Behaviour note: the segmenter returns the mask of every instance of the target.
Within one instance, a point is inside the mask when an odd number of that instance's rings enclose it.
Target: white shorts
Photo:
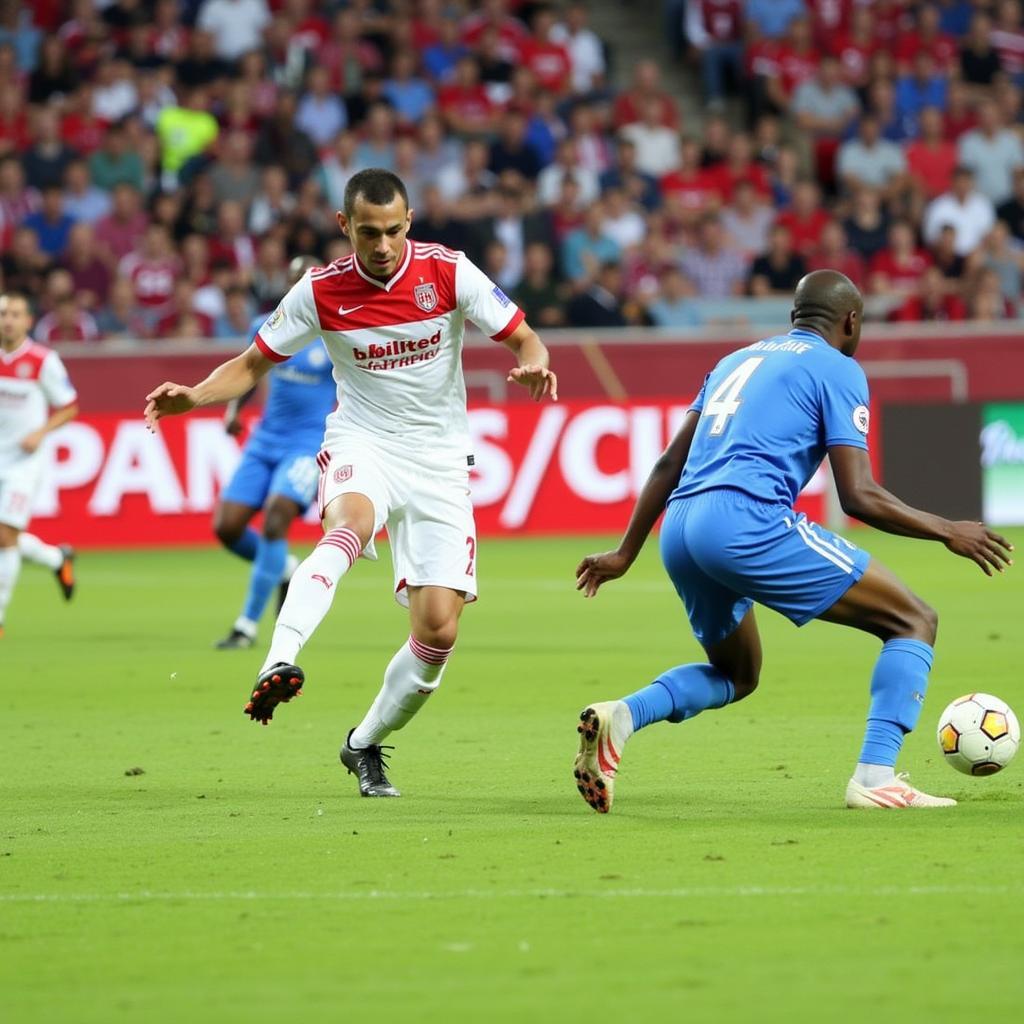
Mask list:
[[[31,518],[32,507],[40,481],[43,467],[42,460],[34,455],[18,459],[13,463],[0,469],[0,523],[20,531],[26,528]]]
[[[367,439],[351,438],[330,441],[330,450],[322,450],[317,460],[321,470],[318,491],[318,508],[321,518],[327,506],[340,495],[353,492],[365,495],[373,505],[375,518],[374,535],[385,526],[391,543],[396,601],[408,607],[407,586],[439,586],[466,593],[466,602],[476,601],[476,531],[469,487],[469,466],[454,464],[450,458],[437,465],[420,453],[397,453]],[[362,554],[373,561],[377,557],[372,537]]]

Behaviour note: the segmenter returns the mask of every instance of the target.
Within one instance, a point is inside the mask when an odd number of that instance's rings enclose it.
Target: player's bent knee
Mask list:
[[[224,546],[229,548],[237,542],[242,535],[243,529],[236,524],[222,519],[215,515],[213,526],[214,533],[218,539]]]
[[[430,621],[418,623],[413,632],[416,639],[421,643],[433,648],[441,650],[449,650],[455,646],[458,630],[458,620],[454,618],[446,621]]]

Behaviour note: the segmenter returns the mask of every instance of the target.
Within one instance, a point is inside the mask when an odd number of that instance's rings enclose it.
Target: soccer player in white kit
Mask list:
[[[73,552],[68,546],[51,546],[25,531],[31,517],[31,509],[44,468],[42,443],[46,435],[74,418],[77,412],[77,396],[58,354],[34,342],[29,335],[33,320],[27,296],[10,290],[0,296],[0,638],[3,634],[5,613],[12,596],[23,558],[46,566],[54,572],[66,600],[71,598],[74,589]]]
[[[460,355],[466,318],[513,351],[519,361],[507,379],[527,387],[535,400],[558,397],[547,350],[514,303],[461,252],[407,239],[411,218],[405,187],[396,175],[378,168],[354,174],[347,187],[338,225],[352,243],[355,253],[303,275],[266,321],[247,352],[223,364],[194,388],[164,382],[147,397],[146,418],[152,427],[159,418],[230,399],[246,392],[270,369],[321,335],[334,364],[339,408],[328,417],[321,455],[318,502],[325,535],[292,577],[287,598],[278,616],[271,647],[244,711],[255,721],[269,722],[277,705],[299,693],[305,676],[294,660],[330,608],[336,586],[360,555],[375,559],[374,535],[386,525],[392,547],[395,597],[410,610],[410,636],[385,669],[383,686],[362,721],[350,731],[341,750],[341,762],[356,776],[363,796],[392,797],[400,794],[387,780],[380,741],[409,722],[437,688],[454,645],[463,605],[476,599],[476,535],[468,482],[472,456]]]

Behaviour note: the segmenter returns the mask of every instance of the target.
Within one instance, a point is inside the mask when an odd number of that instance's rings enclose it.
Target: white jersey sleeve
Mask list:
[[[311,272],[307,271],[300,280],[295,283],[256,333],[254,342],[263,354],[275,362],[281,362],[294,355],[320,336],[321,330],[313,289]]]
[[[50,408],[59,409],[69,406],[77,401],[77,393],[71,382],[65,367],[57,353],[50,350],[40,368],[39,385]]]
[[[496,341],[503,341],[525,320],[521,309],[464,254],[459,252],[455,275],[456,301],[465,316]]]

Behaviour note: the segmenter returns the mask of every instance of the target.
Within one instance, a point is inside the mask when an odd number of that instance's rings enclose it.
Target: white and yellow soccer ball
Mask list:
[[[1021,731],[1017,717],[1006,703],[993,695],[982,693],[971,693],[950,702],[940,717],[937,734],[939,746],[946,762],[960,772],[975,776],[986,776],[999,772],[1012,760],[1020,745]]]

